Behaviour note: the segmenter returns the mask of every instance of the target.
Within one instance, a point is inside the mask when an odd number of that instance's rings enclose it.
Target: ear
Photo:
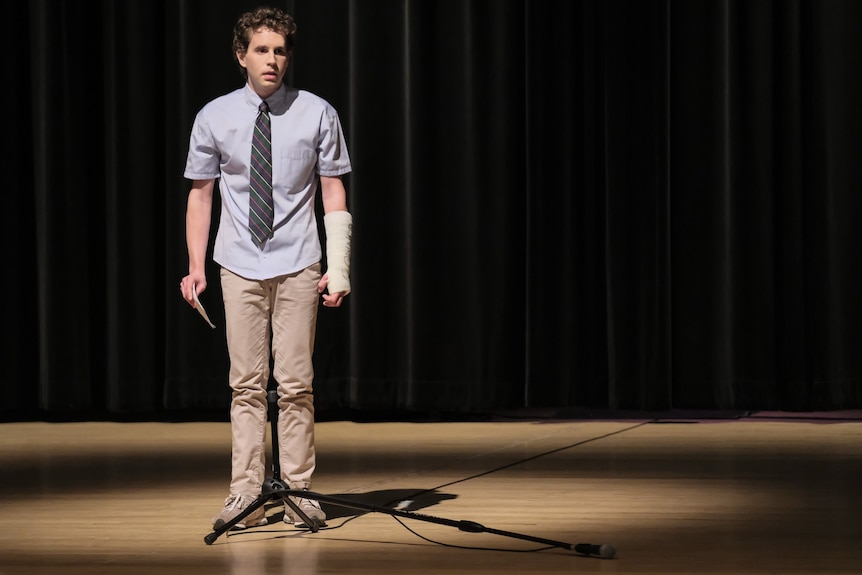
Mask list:
[[[238,62],[241,67],[246,68],[247,68],[247,66],[245,60],[246,52],[242,51],[237,51],[235,54]]]

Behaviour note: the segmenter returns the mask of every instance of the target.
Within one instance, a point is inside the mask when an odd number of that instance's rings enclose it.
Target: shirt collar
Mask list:
[[[284,110],[287,106],[287,99],[288,91],[285,85],[282,83],[273,95],[266,99],[268,105],[271,111]],[[246,83],[244,87],[244,93],[247,103],[256,111],[259,107],[263,99]]]

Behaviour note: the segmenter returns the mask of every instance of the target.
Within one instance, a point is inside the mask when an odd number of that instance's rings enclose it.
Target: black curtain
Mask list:
[[[862,408],[862,325],[860,261],[862,198],[856,159],[862,152],[861,3],[851,0],[295,0],[277,3],[296,16],[300,32],[288,83],[321,95],[339,109],[355,168],[346,181],[354,219],[353,292],[341,310],[321,309],[315,358],[317,411],[466,413],[529,407],[626,410],[832,410]],[[35,0],[10,5],[12,69],[7,81],[5,262],[3,287],[2,418],[165,416],[227,409],[228,391],[221,297],[214,263],[203,301],[218,328],[211,331],[180,297],[177,284],[187,269],[183,222],[188,184],[182,177],[191,122],[203,103],[242,84],[230,50],[233,22],[256,2],[214,3],[201,0],[79,2]]]

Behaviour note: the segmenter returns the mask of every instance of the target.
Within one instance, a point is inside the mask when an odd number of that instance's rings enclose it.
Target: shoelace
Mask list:
[[[296,500],[297,506],[304,508],[310,507],[315,510],[321,510],[319,503],[315,500],[310,499],[302,497],[297,497]],[[303,491],[309,491],[306,487]]]
[[[241,509],[245,506],[242,505],[243,498],[242,495],[233,495],[228,498],[225,503],[225,510],[232,511],[235,509]]]
[[[295,497],[294,500],[297,506],[307,514],[311,511],[312,512],[319,511],[323,511],[322,510],[319,504],[316,500],[300,497]],[[292,516],[294,515],[293,511],[289,511]]]

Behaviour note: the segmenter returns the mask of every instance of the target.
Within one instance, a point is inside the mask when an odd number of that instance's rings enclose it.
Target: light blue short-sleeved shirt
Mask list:
[[[314,210],[314,200],[319,184],[319,176],[340,176],[352,170],[342,129],[336,111],[326,101],[311,93],[282,86],[267,101],[270,108],[272,139],[274,215],[273,236],[261,249],[255,245],[248,227],[249,197],[249,166],[254,125],[261,99],[249,86],[247,86],[213,100],[201,109],[194,122],[184,176],[192,180],[217,179],[222,203],[219,225],[212,258],[223,267],[247,279],[262,280],[297,272],[320,260],[322,256]]]

